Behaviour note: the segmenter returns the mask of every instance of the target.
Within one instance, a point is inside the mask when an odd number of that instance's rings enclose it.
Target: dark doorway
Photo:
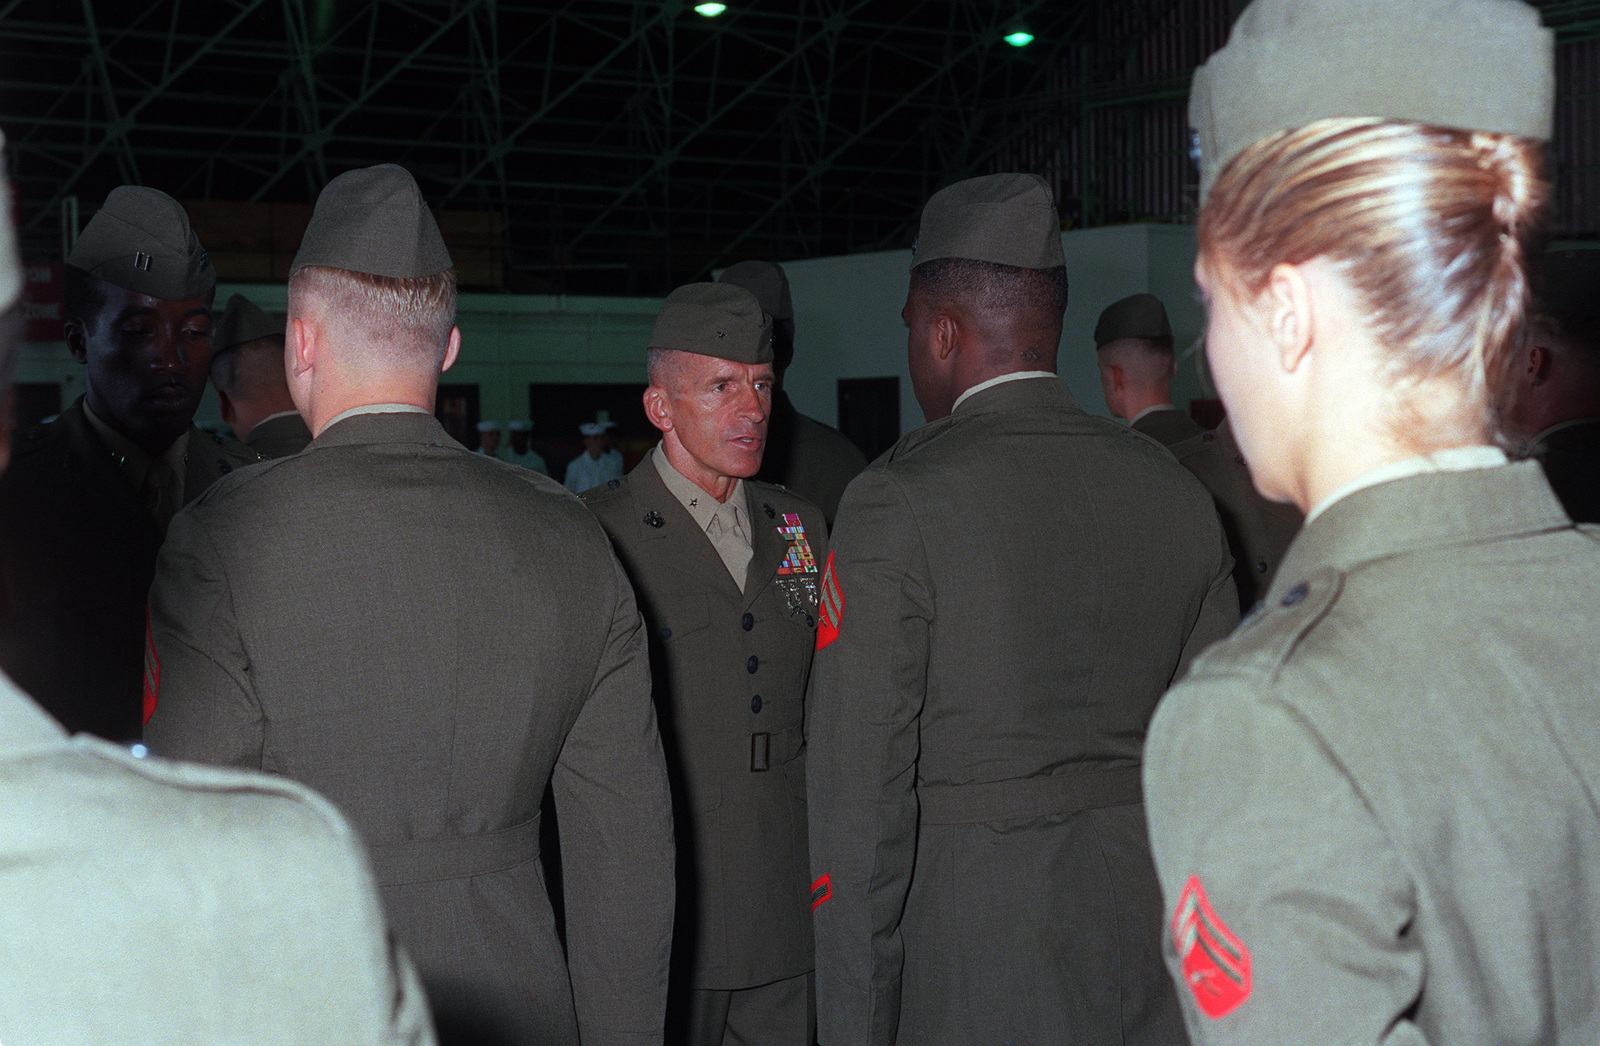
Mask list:
[[[838,380],[838,413],[840,430],[859,447],[870,461],[894,444],[900,437],[900,397],[898,376]]]
[[[450,436],[472,451],[479,448],[479,437],[476,427],[480,418],[480,389],[476,384],[441,384],[438,389],[434,414]]]
[[[656,443],[660,434],[648,421],[643,408],[644,383],[530,383],[529,388],[529,405],[533,428],[530,444],[544,457],[555,479],[564,478],[566,464],[584,450],[579,425],[599,420],[609,420],[614,425],[609,431],[616,447],[623,455],[625,469],[631,470]]]

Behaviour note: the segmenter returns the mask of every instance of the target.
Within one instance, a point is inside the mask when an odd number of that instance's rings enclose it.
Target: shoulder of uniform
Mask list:
[[[255,804],[261,814],[282,821],[286,814],[307,827],[316,826],[339,838],[354,838],[348,822],[329,802],[307,787],[281,776],[240,769],[173,761],[153,756],[136,756],[121,746],[86,735],[76,735],[66,742],[68,749],[80,757],[102,765],[113,764],[130,779],[139,779],[156,787],[179,793],[235,800],[237,805]]]
[[[223,460],[235,467],[267,460],[268,458],[237,440],[204,430],[199,430],[204,434],[209,446],[213,447]]]
[[[298,460],[297,456],[274,459],[256,456],[247,461],[219,461],[219,477],[190,503],[190,507],[209,505],[231,496],[243,488]]]
[[[1214,431],[1207,430],[1179,441],[1168,448],[1174,457],[1181,461],[1211,450],[1217,446],[1217,437]]]
[[[24,456],[40,453],[51,447],[65,443],[67,439],[66,427],[52,423],[42,423],[28,427],[13,442],[13,456]]]
[[[627,476],[620,478],[612,479],[601,485],[579,493],[576,496],[587,505],[602,505],[626,496],[627,490]]]
[[[796,514],[809,518],[822,519],[822,512],[815,504],[783,486],[762,481],[746,480],[746,484],[750,486],[752,498],[758,511],[773,519],[785,514]]]
[[[885,465],[909,455],[933,441],[958,428],[966,418],[958,415],[950,415],[937,421],[926,424],[905,434],[876,461],[873,465]]]
[[[1336,605],[1345,585],[1345,573],[1326,567],[1307,577],[1281,586],[1276,584],[1266,599],[1252,609],[1229,638],[1206,651],[1195,663],[1190,673],[1193,678],[1211,674],[1246,674],[1275,679],[1307,638]]]

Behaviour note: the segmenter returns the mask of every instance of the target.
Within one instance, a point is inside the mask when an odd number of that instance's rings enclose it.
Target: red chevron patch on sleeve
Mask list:
[[[816,650],[821,651],[838,638],[844,602],[834,569],[834,553],[830,549],[826,562],[821,587],[819,602],[820,618],[816,634]]]
[[[155,710],[158,698],[160,678],[160,663],[154,644],[148,606],[146,612],[146,637],[143,681],[142,722],[147,724]]]
[[[811,909],[814,913],[820,905],[831,898],[831,874],[824,874],[813,883],[811,894],[812,900]]]
[[[1175,950],[1180,960],[1185,982],[1203,1013],[1214,1020],[1225,1016],[1247,999],[1251,991],[1251,958],[1248,949],[1229,929],[1211,907],[1203,886],[1196,875],[1187,880],[1178,902],[1172,927]]]

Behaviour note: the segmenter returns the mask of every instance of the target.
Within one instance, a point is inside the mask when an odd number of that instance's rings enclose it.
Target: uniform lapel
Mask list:
[[[745,486],[746,508],[751,530],[752,557],[747,569],[746,584],[744,590],[746,610],[772,581],[787,552],[787,543],[776,528],[780,521],[771,505],[759,497],[759,491],[747,482]]]
[[[708,578],[714,586],[724,586],[736,596],[737,586],[710,539],[698,526],[694,519],[665,485],[649,455],[629,474],[629,491],[642,540],[648,546],[660,541],[668,543],[670,550],[662,549],[679,570],[704,584]]]
[[[126,521],[128,538],[133,545],[159,547],[163,538],[162,530],[132,484],[113,460],[111,453],[93,429],[84,413],[83,402],[81,398],[60,415],[56,424],[62,426],[67,438],[68,467],[53,470],[48,476],[47,482],[72,486],[80,491],[93,491],[92,496],[102,503],[106,517]],[[69,527],[83,521],[70,517],[62,522]],[[94,474],[87,479],[77,472],[80,467]]]

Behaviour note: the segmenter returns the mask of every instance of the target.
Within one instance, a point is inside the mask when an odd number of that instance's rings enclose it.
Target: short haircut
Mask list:
[[[1172,336],[1138,337],[1132,336],[1113,339],[1098,347],[1097,353],[1100,363],[1121,365],[1131,379],[1141,386],[1157,385],[1168,388],[1174,375],[1176,363]]]
[[[269,384],[287,389],[287,379],[284,373],[284,355],[285,337],[281,335],[268,335],[229,348],[213,356],[210,371],[211,381],[218,391],[234,399],[250,400]]]
[[[930,260],[914,267],[911,273],[911,285],[931,302],[942,305],[956,305],[990,314],[1034,312],[1056,324],[1060,323],[1067,304],[1068,284],[1065,266],[1039,270],[968,259],[947,257]]]
[[[1394,425],[1417,450],[1493,434],[1492,391],[1515,349],[1529,291],[1528,262],[1538,253],[1548,186],[1543,177],[1543,148],[1533,139],[1370,118],[1332,118],[1272,136],[1243,150],[1225,165],[1203,208],[1198,227],[1200,262],[1224,294],[1249,302],[1265,290],[1273,265],[1325,259],[1349,281],[1366,309],[1370,333],[1387,355],[1383,367],[1397,388]],[[1428,433],[1416,425],[1407,385],[1438,378],[1454,380],[1476,416],[1456,419],[1453,431]]]
[[[289,310],[292,317],[302,312],[306,296],[318,298],[327,313],[355,330],[376,349],[384,349],[397,356],[415,356],[430,351],[440,363],[448,352],[449,333],[455,322],[456,286],[454,269],[421,278],[387,277],[321,266],[305,266],[293,272],[289,284]]]
[[[681,350],[653,346],[647,348],[646,361],[647,379],[650,385],[665,388],[670,380],[672,370]]]
[[[1562,359],[1563,383],[1572,386],[1590,388],[1590,395],[1600,395],[1600,322],[1593,316],[1536,312],[1528,317],[1525,334],[1529,341],[1541,343],[1558,354]]]

